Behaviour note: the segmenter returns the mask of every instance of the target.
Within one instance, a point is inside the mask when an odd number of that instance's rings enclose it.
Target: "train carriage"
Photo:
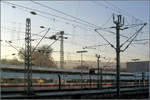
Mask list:
[[[32,79],[32,89],[35,90],[50,90],[69,89],[76,89],[95,88],[100,87],[105,88],[116,87],[116,73],[114,72],[108,72],[104,71],[102,74],[102,78],[100,75],[99,78],[97,73],[89,73],[89,71],[83,71],[81,74],[81,71],[76,71],[68,70],[62,69],[64,70],[58,70],[54,69],[50,70],[45,70],[45,68],[40,68],[40,70],[35,68],[33,68]],[[24,73],[23,68],[15,67],[10,67],[12,68],[3,67],[5,68],[1,68],[1,90],[4,92],[19,91],[23,91],[25,86],[24,85]],[[133,73],[121,72],[120,75],[120,85],[121,87],[138,86],[144,86],[148,85],[149,73]]]

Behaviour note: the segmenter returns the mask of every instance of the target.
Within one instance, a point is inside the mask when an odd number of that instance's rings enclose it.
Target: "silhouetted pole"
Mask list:
[[[62,68],[63,70],[64,66],[64,39],[67,39],[67,37],[64,37],[64,31],[60,31],[60,37],[59,35],[60,41],[60,68]]]
[[[116,73],[117,71],[116,76],[116,80],[117,92],[117,96],[119,99],[120,95],[120,26],[121,28],[124,24],[124,17],[122,21],[122,16],[121,15],[117,15],[117,19],[116,21],[114,16],[113,15],[113,20],[116,25]]]
[[[1,36],[1,31],[0,34],[0,65],[1,63],[1,41],[2,43]]]
[[[61,40],[60,47],[60,68],[62,68],[63,70],[64,66],[64,46],[63,45],[64,41],[63,38],[64,40],[63,34],[64,36],[64,31],[61,31],[60,34],[60,42]]]
[[[100,76],[100,72],[99,63],[100,55],[98,55],[96,54],[97,59],[97,63],[98,73],[98,83],[97,88],[100,88],[101,84]],[[102,74],[101,73],[101,75],[102,75]]]

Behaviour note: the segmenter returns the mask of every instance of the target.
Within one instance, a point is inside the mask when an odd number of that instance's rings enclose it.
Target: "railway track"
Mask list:
[[[116,89],[114,88],[104,88],[102,89],[86,89],[78,90],[80,89],[72,90],[68,89],[62,90],[55,90],[47,91],[49,90],[41,91],[34,91],[34,94],[29,96],[24,94],[23,92],[17,93],[13,92],[15,93],[2,93],[2,99],[11,99],[9,98],[15,99],[19,99],[32,98],[36,99],[43,98],[59,98],[59,99],[64,97],[65,98],[74,98],[79,97],[84,98],[84,96],[86,97],[91,95],[92,98],[93,95],[100,96],[99,98],[112,97],[112,98],[115,97],[116,93]],[[121,91],[121,95],[134,95],[139,94],[148,93],[149,89],[149,87],[130,87],[126,88],[122,88],[120,89]]]
[[[80,89],[82,88],[73,89],[69,88],[71,89],[54,89],[48,90],[50,89],[45,90],[47,89],[43,90],[34,90],[32,91],[36,93],[41,92],[51,92],[64,91],[73,91],[86,90],[94,90],[92,89],[97,90],[110,89],[114,89],[117,87],[107,87],[99,88],[95,88],[91,87],[93,88],[86,88]],[[24,93],[24,91],[17,91],[13,90],[15,91],[1,91],[1,94],[11,94]],[[126,86],[122,87],[119,88],[132,88],[143,87],[141,86]],[[147,85],[147,87],[148,87],[148,86]]]

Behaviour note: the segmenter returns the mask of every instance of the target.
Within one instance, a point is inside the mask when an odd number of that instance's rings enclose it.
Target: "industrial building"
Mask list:
[[[127,72],[149,72],[150,61],[139,61],[137,62],[127,62]]]

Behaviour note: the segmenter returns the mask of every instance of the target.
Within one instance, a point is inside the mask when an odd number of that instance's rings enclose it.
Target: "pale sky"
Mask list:
[[[55,11],[38,5],[30,1],[7,1],[5,4],[2,0],[1,5],[1,18],[2,52],[2,58],[12,59],[12,54],[18,52],[3,41],[8,40],[16,40],[11,44],[19,49],[19,48],[24,47],[24,40],[19,39],[24,39],[25,33],[25,29],[26,17],[31,19],[32,32],[40,35],[44,35],[46,31],[42,33],[39,32],[46,29],[42,29],[38,28],[41,26],[50,27],[50,30],[47,36],[50,36],[60,31],[64,31],[67,35],[68,39],[64,40],[64,48],[65,60],[80,60],[80,54],[76,54],[76,51],[83,50],[82,47],[89,46],[105,44],[107,43],[93,30],[95,29],[73,22],[75,20],[78,21],[78,20],[72,18],[59,13]],[[145,23],[148,23],[146,27],[144,27],[141,33],[137,36],[136,40],[145,39],[149,39],[149,1],[143,0],[139,1],[69,1],[35,1],[46,6],[51,7],[58,10],[96,25],[105,28],[107,28],[115,25],[112,19],[112,15],[113,13],[117,14],[121,14],[125,19],[125,25]],[[145,44],[132,44],[125,52],[121,53],[121,62],[131,61],[131,59],[149,60],[149,40],[145,41],[137,42],[138,43],[147,43]],[[94,47],[97,49],[87,49],[88,53],[84,54],[83,57],[84,60],[92,61],[96,61],[95,54],[99,54],[114,61],[115,55],[115,50],[109,46],[102,46],[98,47]],[[108,41],[110,41],[115,47],[115,35],[104,31],[99,30]],[[134,28],[119,32],[121,34],[129,37],[136,32],[134,31],[137,30],[142,26]],[[57,41],[52,47],[54,51],[60,51],[60,41]],[[16,8],[12,8],[12,5],[8,4],[8,2],[11,3],[21,5],[29,8],[34,10],[27,9],[17,6],[14,7]],[[45,44],[49,44],[53,42],[53,40],[44,39],[39,45]],[[54,60],[59,60],[59,52],[53,52],[53,56]],[[35,36],[33,34],[32,39],[39,39],[31,44],[35,46],[41,37]],[[45,13],[37,12],[37,15],[30,14],[30,12],[35,10],[39,10]],[[127,39],[122,37],[121,38],[121,44]],[[71,21],[65,20],[59,17],[61,17],[73,20]],[[115,32],[115,29],[109,29],[114,32]],[[106,61],[103,58],[102,61]],[[81,22],[85,25],[86,23]],[[143,21],[139,21],[139,19],[142,20]],[[134,19],[137,18],[138,20]]]

